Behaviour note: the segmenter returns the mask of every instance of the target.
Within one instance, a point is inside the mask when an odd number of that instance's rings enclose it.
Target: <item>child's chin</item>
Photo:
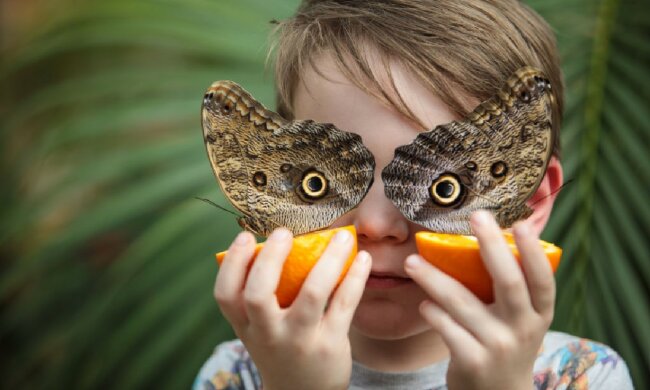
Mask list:
[[[384,340],[394,340],[406,338],[428,330],[430,327],[421,317],[418,310],[418,305],[406,305],[385,299],[363,299],[357,308],[352,324],[353,330],[365,337]]]

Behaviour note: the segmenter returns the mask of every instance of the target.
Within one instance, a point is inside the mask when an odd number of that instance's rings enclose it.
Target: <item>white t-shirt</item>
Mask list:
[[[633,389],[627,366],[620,356],[609,347],[600,343],[558,332],[549,331],[546,335],[534,366],[534,374],[532,380],[536,389],[590,389],[607,389],[624,390]],[[240,339],[218,344],[213,354],[203,366],[193,385],[193,389],[240,390],[262,390],[260,377],[254,364]],[[353,361],[349,390],[380,390],[446,390],[446,372],[449,363],[448,359],[414,371],[393,373],[377,371]]]

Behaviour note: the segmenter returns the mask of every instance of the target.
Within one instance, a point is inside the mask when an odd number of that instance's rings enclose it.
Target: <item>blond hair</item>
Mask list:
[[[293,97],[298,81],[308,65],[318,71],[315,59],[322,53],[332,53],[339,70],[358,87],[381,100],[424,128],[402,99],[392,83],[389,61],[398,61],[432,93],[438,96],[459,116],[467,115],[473,108],[467,101],[468,96],[482,101],[492,96],[516,69],[528,65],[541,69],[551,82],[560,114],[563,108],[563,84],[554,34],[546,22],[533,10],[516,0],[324,0],[305,0],[294,16],[278,23],[275,51],[275,72],[279,113],[288,119],[293,119]],[[383,69],[389,75],[390,86],[380,81],[369,57],[368,46],[377,53]],[[559,134],[555,134],[554,155],[559,154]],[[554,128],[559,129],[561,118],[553,118]]]

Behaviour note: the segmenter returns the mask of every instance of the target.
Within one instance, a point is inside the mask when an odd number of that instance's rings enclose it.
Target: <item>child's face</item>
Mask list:
[[[366,197],[356,208],[336,221],[335,226],[354,224],[357,228],[359,248],[368,251],[372,257],[372,270],[361,302],[358,307],[352,326],[364,336],[382,339],[394,339],[407,337],[421,332],[429,328],[419,314],[418,305],[425,297],[423,291],[410,279],[405,276],[404,263],[407,256],[417,252],[414,239],[414,233],[424,228],[407,220],[384,194],[381,170],[393,159],[395,148],[410,143],[420,131],[415,124],[406,120],[403,116],[353,85],[336,67],[330,57],[324,56],[316,61],[324,78],[310,68],[304,75],[296,91],[294,105],[296,119],[312,119],[318,122],[333,123],[340,129],[360,135],[364,143],[373,154],[376,161],[375,180]],[[407,105],[429,128],[457,119],[443,102],[429,93],[395,64],[392,68],[396,86]]]

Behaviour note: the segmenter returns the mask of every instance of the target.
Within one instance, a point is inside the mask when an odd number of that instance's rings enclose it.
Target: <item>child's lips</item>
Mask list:
[[[380,289],[393,288],[406,285],[407,284],[413,283],[412,279],[402,276],[396,274],[391,272],[386,272],[372,271],[366,283],[366,288],[373,288]]]

